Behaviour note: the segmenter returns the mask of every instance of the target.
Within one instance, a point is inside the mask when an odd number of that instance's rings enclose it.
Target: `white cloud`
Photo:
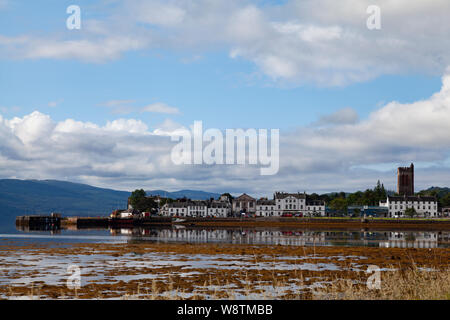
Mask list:
[[[396,164],[407,165],[412,161],[417,164],[417,188],[424,188],[433,185],[447,185],[450,180],[450,144],[448,123],[450,123],[450,74],[443,77],[442,89],[428,99],[406,104],[397,102],[390,102],[374,112],[367,118],[355,122],[350,109],[337,112],[330,120],[333,126],[303,127],[294,132],[282,133],[280,140],[280,170],[277,175],[260,177],[258,167],[244,166],[174,166],[170,158],[171,150],[175,143],[169,137],[186,128],[168,119],[151,131],[143,121],[136,119],[119,119],[100,125],[68,119],[57,123],[47,115],[38,112],[34,112],[21,118],[6,119],[0,116],[0,177],[67,179],[120,189],[131,189],[137,187],[170,189],[187,188],[197,188],[215,191],[247,192],[257,195],[269,195],[273,190],[308,191],[325,192],[339,190],[350,191],[370,187],[380,178],[388,188],[394,188]],[[381,172],[369,168],[375,166],[393,167],[390,172]],[[419,164],[430,164],[425,168]]]
[[[133,100],[109,100],[98,105],[100,106],[107,107],[111,109],[113,114],[120,114],[122,115],[131,113],[135,111],[135,107],[131,106],[136,102]]]
[[[51,101],[47,104],[48,106],[53,108],[56,107],[64,101],[63,99],[58,99],[60,100],[52,101]]]
[[[182,23],[186,13],[182,8],[167,1],[155,1],[151,2],[147,1],[136,1],[134,5],[136,10],[137,16],[138,21],[143,22],[150,24],[169,27],[180,25]]]
[[[76,59],[97,63],[119,58],[124,53],[131,50],[146,50],[158,48],[188,52],[194,48],[199,55],[218,48],[229,51],[231,58],[241,58],[253,62],[261,72],[275,81],[297,85],[307,83],[328,86],[342,85],[369,80],[383,74],[400,74],[416,72],[434,74],[441,74],[450,61],[450,44],[447,40],[450,27],[450,2],[446,0],[425,1],[421,0],[378,0],[377,5],[381,6],[382,30],[371,31],[366,28],[367,7],[373,4],[373,0],[292,0],[274,5],[262,5],[257,1],[242,1],[234,0],[212,1],[206,0],[190,1],[130,0],[118,3],[117,9],[104,19],[83,21],[83,28],[78,39],[73,39],[73,34],[51,35],[38,37],[30,35],[0,36],[0,45],[4,55],[13,58],[25,58]]]
[[[179,114],[180,112],[178,108],[169,106],[170,105],[168,105],[164,103],[158,102],[150,105],[146,106],[141,109],[141,112],[163,113],[168,114]]]

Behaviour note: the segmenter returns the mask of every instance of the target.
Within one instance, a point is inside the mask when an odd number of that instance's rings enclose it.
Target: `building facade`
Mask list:
[[[276,206],[276,216],[290,215],[294,215],[299,213],[303,214],[306,210],[306,193],[294,193],[276,192],[274,195],[274,199]]]
[[[259,217],[270,217],[276,215],[277,215],[276,205],[275,204],[275,200],[269,200],[266,198],[260,198],[256,203],[256,216]]]
[[[412,162],[410,166],[411,167],[399,167],[397,173],[397,193],[400,195],[413,196],[414,194],[414,166]]]
[[[213,200],[209,202],[208,207],[208,216],[213,217],[227,217],[231,216],[231,205],[229,201],[225,201],[224,199],[219,199],[221,200]]]
[[[388,208],[388,217],[408,217],[404,214],[408,208],[413,208],[416,212],[417,217],[438,217],[438,206],[437,199],[433,197],[421,196],[405,196],[388,196],[386,202],[380,202],[380,206],[384,206]]]
[[[321,200],[308,200],[307,198],[306,205],[306,209],[304,213],[304,215],[312,217],[317,216],[324,216],[326,215],[325,208],[325,202]]]
[[[256,199],[244,193],[240,196],[234,199],[233,200],[232,208],[233,214],[238,215],[243,214],[252,215],[256,214]]]
[[[200,200],[187,200],[183,200],[175,201],[176,202],[167,203],[162,207],[160,212],[162,216],[177,217],[225,217],[230,216],[231,212],[231,205],[229,201],[215,200],[206,201]]]

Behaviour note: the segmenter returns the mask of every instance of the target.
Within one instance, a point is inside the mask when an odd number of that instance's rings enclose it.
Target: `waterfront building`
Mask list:
[[[388,217],[406,217],[405,212],[408,208],[412,208],[415,210],[418,217],[437,217],[438,207],[437,199],[435,197],[425,196],[408,196],[405,195],[401,196],[388,196],[386,201],[381,201],[379,205],[388,208]]]
[[[306,193],[295,193],[275,192],[274,196],[274,200],[276,205],[276,215],[281,216],[289,214],[290,215],[294,215],[300,213],[304,213],[306,210]]]
[[[218,200],[211,200],[209,201],[207,210],[208,212],[208,216],[213,217],[227,217],[231,215],[231,203],[229,202],[227,197],[222,197]]]
[[[276,213],[276,207],[275,200],[269,200],[266,198],[260,198],[256,203],[256,216],[261,217],[270,217],[275,215]]]
[[[306,203],[306,209],[304,213],[304,215],[312,217],[315,216],[325,216],[325,202],[321,200],[308,200],[307,198]]]
[[[228,200],[216,200],[212,199],[208,201],[198,200],[181,199],[174,202],[167,203],[162,207],[160,212],[162,216],[167,216],[171,217],[175,216],[182,217],[228,217],[231,213],[231,205]]]
[[[246,214],[247,215],[254,215],[256,212],[256,199],[244,193],[240,196],[234,199],[233,200],[232,208],[233,212],[233,214],[238,215]]]

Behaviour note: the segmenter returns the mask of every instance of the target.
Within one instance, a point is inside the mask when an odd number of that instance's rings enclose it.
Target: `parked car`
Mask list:
[[[297,213],[296,212],[295,217],[303,217],[303,213]]]
[[[293,216],[292,213],[283,213],[282,217],[292,217]]]

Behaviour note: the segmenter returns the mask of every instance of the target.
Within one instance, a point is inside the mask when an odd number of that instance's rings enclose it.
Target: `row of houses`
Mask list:
[[[231,205],[227,196],[222,196],[217,200],[212,199],[207,201],[201,200],[197,200],[181,199],[177,201],[164,204],[161,208],[160,212],[162,216],[167,216],[174,217],[172,216],[187,217],[226,217],[230,216],[231,212]]]
[[[162,206],[160,213],[164,216],[195,217],[219,217],[242,216],[273,217],[290,216],[325,216],[325,201],[316,201],[308,199],[307,193],[292,193],[276,192],[271,200],[264,198],[256,199],[244,193],[230,202],[229,198],[224,195],[217,200],[212,199],[207,201],[181,199],[175,202],[167,203]]]

